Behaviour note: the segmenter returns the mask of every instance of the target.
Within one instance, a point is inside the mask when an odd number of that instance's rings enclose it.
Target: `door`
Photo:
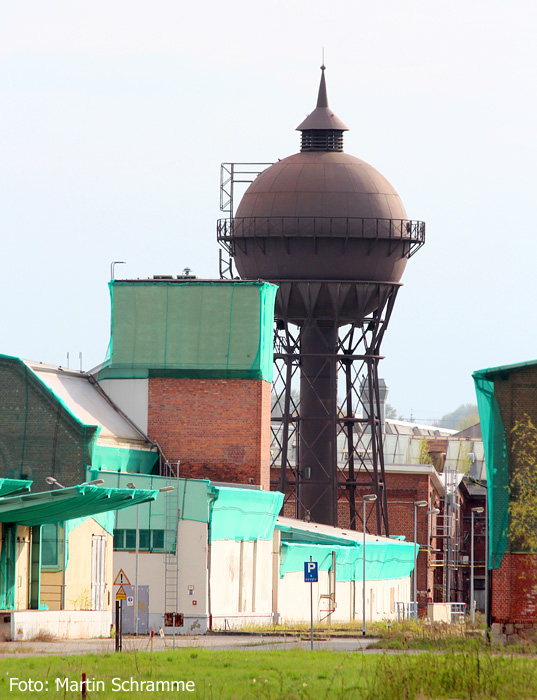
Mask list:
[[[135,634],[135,622],[134,618],[135,610],[134,604],[135,600],[135,586],[131,585],[124,585],[123,587],[127,598],[123,602],[123,634]],[[149,585],[138,585],[138,635],[144,635],[148,634],[149,628],[148,622],[149,608]]]
[[[91,610],[105,610],[106,567],[106,535],[92,535],[92,562],[91,585]]]

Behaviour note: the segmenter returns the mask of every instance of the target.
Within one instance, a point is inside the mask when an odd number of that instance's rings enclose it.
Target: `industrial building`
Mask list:
[[[47,520],[10,521],[10,497],[0,498],[2,533],[0,589],[10,635],[21,622],[12,617],[25,607],[56,620],[67,613],[100,611],[105,625],[112,621],[112,603],[121,582],[126,598],[126,629],[141,633],[162,627],[167,634],[199,634],[211,629],[309,618],[303,590],[303,566],[310,557],[319,563],[320,577],[314,591],[316,620],[351,621],[361,617],[364,598],[369,620],[392,616],[399,605],[451,601],[462,594],[461,523],[465,497],[457,469],[465,455],[473,454],[472,468],[478,468],[478,440],[384,419],[386,387],[379,375],[380,350],[407,261],[425,242],[424,222],[409,220],[395,189],[373,166],[343,152],[344,123],[328,107],[324,65],[316,108],[299,126],[302,151],[265,168],[248,170],[253,181],[234,212],[233,189],[240,169],[231,164],[222,182],[225,218],[218,223],[222,280],[198,280],[187,274],[111,281],[111,337],[106,360],[88,373],[5,357],[0,358],[0,472],[6,492],[33,483],[41,500],[59,504],[74,487],[82,498],[107,499],[116,516],[84,511],[73,527],[74,508],[57,509]],[[419,464],[419,445],[426,438],[434,464]],[[411,579],[418,551],[418,578]],[[24,591],[13,593],[15,576]],[[160,488],[174,488],[156,499]]]
[[[535,626],[537,622],[537,600],[535,592],[537,569],[537,544],[534,534],[537,530],[534,502],[537,476],[535,442],[537,419],[537,360],[479,370],[473,373],[483,434],[486,460],[488,492],[488,519],[489,529],[488,548],[490,604],[488,611],[489,622],[494,636],[506,642],[520,643],[528,640],[535,641]]]

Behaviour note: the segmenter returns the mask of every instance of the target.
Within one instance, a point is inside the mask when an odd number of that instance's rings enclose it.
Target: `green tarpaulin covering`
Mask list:
[[[5,479],[0,479],[0,497],[6,496],[6,495],[20,491],[30,491],[31,486],[33,482],[25,480],[4,478]]]
[[[497,400],[494,393],[494,384],[493,373],[502,368],[493,368],[474,372],[473,377],[475,386],[483,440],[487,478],[488,520],[489,536],[489,551],[488,556],[489,568],[498,568],[506,551],[508,542],[509,475],[506,438],[504,425]]]
[[[157,490],[123,489],[104,488],[92,485],[78,485],[73,487],[47,492],[11,497],[0,498],[0,522],[22,525],[33,526],[91,516],[111,510],[117,510],[156,499],[158,494]]]
[[[96,444],[93,452],[92,461],[92,469],[102,468],[111,471],[115,470],[138,474],[151,474],[158,462],[159,456],[157,451],[112,447]]]
[[[264,282],[182,281],[145,280],[141,281],[113,281],[109,283],[112,307],[111,336],[108,357],[99,373],[99,380],[110,378],[136,378],[152,376],[265,379],[272,381],[274,303],[277,287]]]
[[[336,552],[336,581],[344,581],[363,580],[363,545],[359,543],[344,545],[313,544],[286,542],[282,540],[280,570],[280,578],[290,572],[300,572],[304,570],[304,563],[311,560],[318,562],[318,569],[328,571],[332,566],[332,552]],[[366,580],[380,580],[404,578],[410,576],[414,568],[414,543],[382,541],[366,541]]]
[[[222,540],[251,541],[272,539],[276,519],[283,504],[283,494],[279,492],[225,487],[221,488],[214,486],[216,499],[213,503],[210,524],[210,533],[211,541]]]

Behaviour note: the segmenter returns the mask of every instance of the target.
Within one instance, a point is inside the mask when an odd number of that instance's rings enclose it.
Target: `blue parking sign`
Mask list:
[[[318,562],[309,561],[304,563],[304,581],[307,583],[314,583],[318,582]]]

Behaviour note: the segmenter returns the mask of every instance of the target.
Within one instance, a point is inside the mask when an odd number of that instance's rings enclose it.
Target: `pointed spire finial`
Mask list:
[[[333,113],[328,104],[326,82],[325,78],[324,51],[323,49],[323,62],[321,66],[321,77],[316,108],[312,112],[296,129],[300,131],[333,132],[342,132],[348,130],[347,126]],[[337,148],[331,146],[325,150],[342,150],[342,141],[340,136]]]
[[[328,108],[328,104],[326,84],[324,71],[325,71],[324,61],[321,67],[321,71],[322,71],[320,84],[319,88],[317,104],[317,108],[321,107],[322,108]]]

